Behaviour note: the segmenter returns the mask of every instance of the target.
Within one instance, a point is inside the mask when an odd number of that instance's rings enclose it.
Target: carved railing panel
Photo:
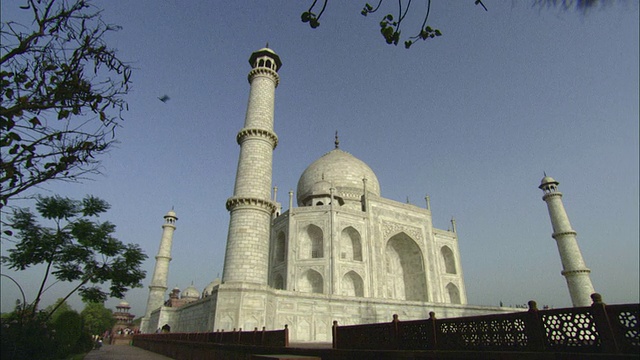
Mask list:
[[[427,350],[434,349],[434,322],[431,320],[418,320],[416,321],[403,321],[397,323],[398,331],[398,341],[399,349],[412,349]]]
[[[438,320],[436,328],[437,347],[440,349],[448,349],[469,350],[473,351],[482,350],[487,350],[496,351],[500,350],[511,351],[518,349],[525,349],[529,347],[530,343],[526,329],[526,319],[527,313],[519,313],[515,314],[481,316],[472,318],[458,318]]]
[[[348,326],[339,326],[337,331],[339,342],[338,347],[342,349],[371,349],[375,350],[384,349],[395,349],[395,340],[393,337],[392,323],[381,323],[379,324],[358,325]]]
[[[606,306],[606,310],[612,329],[621,351],[628,353],[640,353],[640,324],[639,320],[640,316],[640,304],[628,304],[626,305],[610,305]]]
[[[601,346],[600,337],[596,328],[594,320],[589,307],[580,307],[542,311],[540,313],[544,334],[545,346],[553,351],[565,351],[574,352],[578,351],[597,352],[597,348]]]

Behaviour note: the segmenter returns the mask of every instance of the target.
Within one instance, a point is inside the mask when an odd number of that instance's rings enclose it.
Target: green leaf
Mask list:
[[[34,117],[28,121],[32,124],[32,127],[34,128],[39,125],[41,125],[41,123],[37,117]]]

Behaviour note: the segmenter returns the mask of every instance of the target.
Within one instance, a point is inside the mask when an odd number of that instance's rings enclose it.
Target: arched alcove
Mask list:
[[[285,285],[283,276],[280,274],[276,274],[274,278],[274,288],[277,289],[281,289],[279,290],[285,289]]]
[[[344,275],[341,282],[341,288],[342,290],[341,295],[359,297],[364,297],[364,290],[363,281],[361,277],[354,271],[350,271]]]
[[[390,238],[387,243],[385,251],[385,266],[387,281],[387,297],[397,299],[419,301],[428,301],[425,269],[421,250],[414,240],[406,234],[402,232]]]
[[[275,259],[276,263],[280,263],[285,261],[285,248],[286,250],[285,241],[285,235],[283,231],[279,232],[276,239],[275,248]]]
[[[362,261],[362,250],[361,237],[358,231],[350,226],[342,230],[341,234],[340,249],[340,255],[341,259],[347,260]]]
[[[443,262],[445,268],[445,272],[449,274],[457,274],[455,258],[452,250],[447,246],[443,246],[441,249],[441,253]]]
[[[446,290],[449,298],[449,302],[453,304],[461,304],[460,293],[458,288],[455,284],[451,283],[450,283],[446,286]]]
[[[315,225],[311,224],[304,227],[299,235],[300,242],[299,243],[299,259],[322,258],[323,256],[323,233],[321,229]]]
[[[322,275],[318,272],[312,269],[308,269],[308,270],[304,272],[298,281],[298,291],[302,292],[317,293],[323,293],[323,279]]]

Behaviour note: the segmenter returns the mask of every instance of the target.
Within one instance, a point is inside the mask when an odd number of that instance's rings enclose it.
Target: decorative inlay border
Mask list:
[[[252,80],[255,76],[264,75],[272,76],[275,83],[276,88],[277,87],[279,83],[279,76],[276,71],[273,70],[269,68],[263,67],[256,67],[258,68],[254,68],[249,72],[248,76],[248,80],[250,84]]]
[[[416,240],[423,241],[421,230],[418,228],[400,224],[386,222],[382,224],[383,231],[383,235],[385,239],[391,234],[395,234],[400,232],[404,232]]]
[[[244,142],[246,138],[251,136],[254,137],[261,137],[267,139],[272,145],[274,150],[278,143],[278,138],[275,133],[268,130],[255,128],[242,128],[238,133],[236,137],[237,142],[240,146]]]
[[[568,275],[574,275],[583,273],[585,274],[589,274],[591,270],[587,269],[579,269],[577,270],[570,270],[562,271],[561,273],[563,276]]]
[[[543,194],[543,200],[547,201],[546,200],[547,198],[554,197],[559,196],[557,197],[562,197],[562,193],[560,192],[552,192],[548,193],[547,192],[544,196]]]
[[[568,235],[572,235],[576,236],[577,234],[577,232],[575,231],[567,231],[565,232],[553,233],[551,237],[557,240],[558,237],[562,237]]]
[[[228,211],[232,211],[238,207],[251,207],[259,209],[264,211],[270,214],[274,213],[276,209],[276,205],[272,202],[268,200],[258,198],[246,197],[230,197],[226,203],[226,207]]]

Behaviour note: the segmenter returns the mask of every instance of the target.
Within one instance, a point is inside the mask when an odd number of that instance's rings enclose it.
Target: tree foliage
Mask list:
[[[99,161],[96,157],[108,151],[115,140],[115,128],[122,123],[122,111],[128,107],[123,97],[129,90],[131,67],[117,57],[116,50],[109,48],[104,39],[106,34],[120,28],[104,22],[99,11],[86,0],[26,0],[26,5],[20,6],[22,10],[30,12],[33,17],[32,24],[21,24],[3,19],[0,31],[0,146],[1,150],[0,175],[0,207],[7,204],[9,199],[36,185],[54,179],[72,181],[80,180],[89,174],[99,173]]]
[[[412,5],[412,0],[397,0],[397,12],[386,12],[382,17],[380,23],[380,32],[387,44],[394,45],[398,45],[401,39],[401,25],[410,9]],[[599,3],[609,3],[615,0],[532,0],[532,6],[541,8],[548,7],[559,7],[564,10],[575,9],[584,12],[594,7]],[[426,0],[426,6],[424,18],[421,27],[415,32],[413,36],[409,36],[404,42],[405,48],[409,49],[416,41],[421,40],[425,41],[442,35],[441,31],[427,24],[430,15],[431,5],[431,0]],[[328,0],[322,0],[322,5],[318,5],[318,0],[313,0],[308,9],[301,14],[301,21],[308,24],[313,29],[318,28],[320,24],[320,19],[327,7]],[[380,10],[384,0],[379,0],[376,6],[366,3],[360,12],[364,17],[377,12]],[[481,7],[486,11],[489,11],[482,0],[467,0]],[[319,13],[314,12],[316,8],[319,9]]]
[[[84,326],[91,335],[101,335],[106,331],[112,329],[116,322],[116,320],[113,316],[113,312],[105,307],[103,303],[95,302],[91,302],[86,304],[85,308],[82,310],[81,315],[84,321]]]
[[[56,196],[50,197],[37,197],[36,208],[38,214],[54,226],[48,227],[40,224],[36,215],[28,209],[15,209],[9,223],[7,234],[15,239],[15,247],[7,250],[8,256],[1,257],[2,263],[17,271],[25,270],[35,265],[44,265],[45,270],[35,298],[28,307],[35,316],[43,293],[48,289],[51,276],[58,281],[76,283],[75,287],[65,296],[64,300],[68,299],[73,293],[78,292],[84,302],[104,302],[108,296],[122,299],[129,288],[140,287],[146,271],[141,270],[141,264],[147,257],[137,245],[123,243],[114,237],[115,225],[109,222],[98,222],[93,220],[109,209],[110,205],[103,200],[88,195],[81,201]],[[105,293],[99,285],[109,283],[109,291]],[[48,314],[49,318],[57,307]]]
[[[399,45],[401,34],[401,25],[410,9],[412,4],[412,0],[403,1],[399,0],[396,16],[391,13],[386,13],[382,18],[379,24],[381,33],[384,38],[386,43],[392,45]],[[414,35],[404,41],[405,48],[410,48],[413,43],[418,40],[426,40],[441,36],[442,32],[426,24],[429,18],[431,7],[431,0],[427,0],[425,15],[419,31]],[[326,9],[328,0],[324,0],[321,8],[318,14],[314,13],[314,8],[318,5],[316,0],[314,0],[308,10],[302,13],[301,18],[302,22],[309,23],[310,27],[314,29],[320,26],[319,20]],[[366,3],[360,13],[364,16],[378,12],[380,10],[384,0],[379,0],[376,6]],[[481,0],[473,0],[476,5],[480,5],[485,11],[489,11]]]
[[[55,303],[45,308],[43,311],[46,314],[50,314],[50,321],[55,323],[58,317],[63,313],[69,311],[74,311],[72,307],[62,298],[58,298]]]

